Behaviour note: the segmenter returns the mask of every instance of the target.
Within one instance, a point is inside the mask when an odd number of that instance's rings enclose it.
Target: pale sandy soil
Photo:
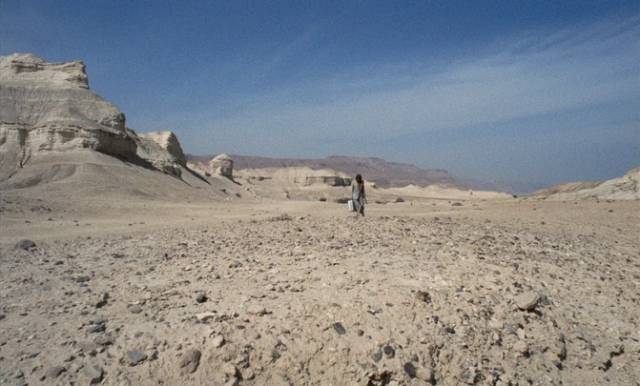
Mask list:
[[[265,385],[469,384],[488,385],[638,385],[640,374],[640,220],[639,202],[541,202],[535,201],[465,202],[459,207],[444,199],[369,206],[365,219],[356,219],[335,203],[241,200],[213,203],[174,204],[151,201],[102,202],[101,206],[31,200],[15,194],[0,197],[0,385],[78,384],[131,385]],[[517,298],[525,293],[539,297],[529,310],[519,309]],[[27,251],[14,248],[19,239],[32,239],[37,246]]]

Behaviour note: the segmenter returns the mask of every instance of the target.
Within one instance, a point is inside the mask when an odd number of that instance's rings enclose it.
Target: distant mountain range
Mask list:
[[[360,173],[366,179],[374,182],[381,187],[400,187],[410,185],[426,186],[435,184],[439,185],[466,189],[503,190],[495,185],[458,179],[450,175],[446,170],[422,168],[407,163],[390,162],[380,158],[372,157],[333,156],[319,159],[275,158],[241,155],[230,155],[234,162],[234,169],[250,169],[296,167],[306,166],[312,169],[332,169],[353,176]],[[187,155],[189,161],[207,163],[216,155],[207,155],[203,156]]]

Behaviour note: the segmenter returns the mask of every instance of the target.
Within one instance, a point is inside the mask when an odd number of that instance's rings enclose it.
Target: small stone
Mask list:
[[[48,369],[45,374],[45,378],[48,379],[54,379],[58,377],[61,373],[66,371],[66,368],[61,366],[53,366]]]
[[[179,363],[179,368],[180,366],[182,374],[190,374],[196,371],[199,365],[201,357],[201,351],[194,349],[188,349],[183,355]]]
[[[337,322],[332,325],[334,329],[338,335],[342,335],[346,334],[346,330],[343,325],[339,322]]]
[[[208,297],[203,293],[198,293],[195,299],[197,303],[203,303],[207,301],[208,299]]]
[[[214,348],[218,348],[224,345],[225,341],[224,337],[221,335],[217,335],[212,339],[211,343]]]
[[[106,329],[106,327],[104,323],[97,323],[99,324],[94,324],[87,326],[86,331],[88,333],[97,333],[104,332]]]
[[[139,305],[131,305],[127,307],[129,311],[130,312],[134,314],[138,314],[142,312],[143,310],[141,306]]]
[[[102,292],[98,300],[95,305],[96,308],[100,308],[104,307],[107,303],[109,298],[109,294],[106,292]]]
[[[477,371],[475,367],[469,367],[462,372],[461,376],[462,380],[464,383],[472,385],[476,383],[478,376]]]
[[[143,362],[147,359],[147,355],[144,353],[140,351],[134,350],[130,351],[127,351],[127,353],[126,358],[129,365],[130,366],[135,366]]]
[[[97,336],[94,340],[94,343],[98,345],[103,346],[113,345],[115,341],[115,340],[112,336],[108,335],[99,335],[101,336]]]
[[[268,313],[266,309],[262,306],[258,305],[252,305],[248,307],[247,312],[254,315],[261,316],[265,315]]]
[[[374,361],[375,362],[379,362],[382,358],[383,356],[382,351],[377,351],[372,354],[372,358]]]
[[[101,347],[96,344],[97,343],[91,342],[80,342],[78,345],[82,353],[91,356],[93,356],[97,355],[98,349]]]
[[[521,294],[515,298],[515,302],[518,308],[522,310],[528,311],[532,311],[536,306],[541,298],[536,292],[530,291]]]
[[[15,244],[15,249],[19,249],[23,250],[28,251],[36,247],[36,243],[31,240],[26,239],[22,239],[24,240],[21,240]]]
[[[91,278],[90,277],[85,275],[81,275],[81,276],[74,277],[73,280],[74,281],[78,283],[82,283],[90,281]]]
[[[518,340],[514,345],[513,348],[515,352],[524,356],[527,356],[529,352],[529,348],[526,342],[522,340]]]
[[[102,380],[104,375],[104,371],[100,366],[94,365],[91,365],[83,367],[83,374],[88,378],[89,382],[90,385],[99,384]]]
[[[431,297],[429,293],[425,291],[417,291],[416,296],[416,298],[420,301],[424,302],[428,304],[431,303]]]
[[[428,383],[432,383],[434,379],[433,372],[430,368],[418,368],[416,371],[416,378],[417,378]]]
[[[241,374],[241,378],[244,380],[251,380],[255,378],[255,374],[253,370],[251,368],[247,368],[249,369],[242,370]]]
[[[387,345],[383,347],[383,351],[384,355],[388,358],[393,358],[395,355],[395,350],[392,346],[388,345]]]
[[[416,369],[412,362],[406,362],[403,367],[406,374],[411,378],[415,378],[416,376]]]
[[[196,313],[196,318],[198,321],[203,323],[206,322],[211,319],[215,318],[216,314],[212,312],[205,312],[197,314]]]
[[[225,363],[223,366],[222,371],[223,369],[224,374],[232,378],[237,378],[238,374],[238,372],[237,368],[233,365],[229,363]]]

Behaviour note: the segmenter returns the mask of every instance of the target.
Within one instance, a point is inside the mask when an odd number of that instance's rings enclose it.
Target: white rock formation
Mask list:
[[[67,150],[77,148],[88,148],[108,154],[125,158],[134,157],[137,145],[125,127],[125,116],[116,107],[89,90],[85,67],[83,62],[47,63],[32,54],[14,54],[0,58],[0,161],[1,167],[0,178],[6,177],[25,164],[35,152],[53,150]]]
[[[175,159],[178,164],[185,166],[187,162],[183,151],[176,135],[171,131],[163,131],[159,132],[155,132],[141,133],[137,135],[142,139],[150,140],[158,144],[161,148],[165,150]]]
[[[132,130],[125,127],[125,115],[113,105],[89,90],[88,79],[83,62],[48,63],[31,54],[14,54],[0,58],[0,181],[7,179],[28,163],[31,158],[42,152],[89,149],[139,163],[143,163],[170,174],[180,176],[182,167],[186,167],[186,159],[176,135],[169,131],[148,133],[139,136]]]
[[[233,177],[233,161],[229,155],[225,154],[221,154],[213,158],[209,163],[209,167],[211,175],[218,175],[232,179]]]
[[[35,150],[65,149],[75,147],[91,148],[116,155],[126,156],[135,153],[135,145],[125,129],[125,116],[116,107],[88,89],[88,80],[83,62],[47,63],[30,54],[15,54],[5,57],[0,57],[0,123],[5,131],[16,130],[23,130],[24,143]]]
[[[156,168],[166,173],[181,177],[181,166],[186,168],[186,158],[179,142],[174,133],[170,131],[164,131],[160,132],[150,132],[137,135],[137,155],[141,158],[151,163]]]

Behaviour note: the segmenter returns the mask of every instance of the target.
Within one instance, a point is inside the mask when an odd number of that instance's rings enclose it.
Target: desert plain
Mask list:
[[[571,385],[636,385],[640,376],[640,252],[638,206],[636,201],[563,202],[519,200],[463,202],[459,207],[444,199],[368,205],[366,218],[356,218],[341,204],[327,202],[238,200],[220,203],[196,202],[189,204],[147,200],[110,202],[79,209],[76,204],[2,195],[1,240],[0,378],[2,384],[211,385],[221,384],[344,385],[390,384]],[[26,238],[36,244],[23,249],[15,244]]]

